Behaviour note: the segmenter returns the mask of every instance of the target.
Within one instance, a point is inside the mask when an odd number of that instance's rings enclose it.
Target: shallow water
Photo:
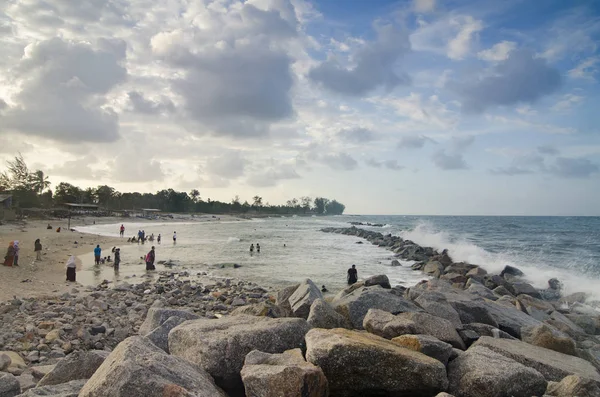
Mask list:
[[[521,268],[533,284],[544,288],[549,277],[557,277],[564,282],[567,292],[578,291],[590,292],[600,299],[600,218],[586,217],[427,217],[405,216],[338,216],[330,217],[269,218],[242,222],[162,223],[126,223],[126,235],[135,235],[140,228],[144,228],[147,235],[161,233],[163,237],[162,245],[155,244],[157,261],[172,259],[193,270],[209,270],[213,275],[246,279],[267,285],[279,286],[308,278],[333,290],[345,285],[346,270],[353,264],[357,264],[360,279],[377,274],[387,274],[393,284],[412,285],[425,278],[420,272],[414,272],[408,268],[409,262],[403,262],[403,267],[391,267],[392,252],[367,244],[356,244],[360,239],[348,236],[319,232],[322,227],[348,227],[350,221],[380,223],[386,226],[364,228],[402,236],[424,246],[431,246],[438,249],[448,248],[454,260],[477,264],[491,271],[499,271],[508,264]],[[101,266],[94,270],[92,256],[83,257],[84,269],[78,275],[78,281],[88,284],[100,283],[103,279],[122,280],[127,277],[145,275],[145,266],[140,259],[150,248],[151,244],[142,245],[126,243],[125,238],[121,247],[122,265],[117,279],[111,266]],[[77,228],[83,232],[118,236],[118,225],[96,225]],[[249,255],[250,243],[260,243],[262,250],[260,254]],[[219,269],[219,265],[237,263],[243,267]],[[175,229],[178,235],[177,244],[172,243],[171,236]],[[111,247],[104,247],[106,256]]]

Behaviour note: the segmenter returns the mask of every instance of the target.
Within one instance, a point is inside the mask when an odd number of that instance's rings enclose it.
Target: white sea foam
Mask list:
[[[236,237],[230,237],[227,239],[227,243],[241,242],[240,241],[242,240]]]
[[[495,253],[490,252],[469,241],[463,236],[450,235],[443,231],[435,230],[433,226],[426,222],[421,222],[414,229],[398,233],[402,238],[411,240],[421,246],[432,247],[438,250],[448,249],[450,255],[454,261],[462,261],[479,265],[491,273],[498,273],[507,265],[518,267],[524,272],[528,281],[538,288],[548,288],[547,281],[551,278],[557,278],[563,282],[565,289],[564,293],[583,292],[589,293],[592,299],[600,299],[600,279],[571,271],[568,267],[562,268],[547,266],[539,256],[528,257],[522,253],[508,251]]]

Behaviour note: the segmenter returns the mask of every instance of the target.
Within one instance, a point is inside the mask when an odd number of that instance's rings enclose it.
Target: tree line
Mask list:
[[[42,170],[30,171],[21,154],[6,162],[6,170],[0,174],[0,192],[12,192],[14,205],[20,208],[51,208],[65,203],[94,204],[109,210],[138,210],[142,208],[152,208],[167,212],[196,212],[220,214],[225,213],[241,213],[258,212],[268,214],[297,214],[342,215],[346,206],[338,201],[320,197],[312,198],[307,196],[290,199],[283,205],[273,205],[263,202],[263,198],[257,195],[248,200],[242,201],[237,195],[229,202],[214,201],[209,198],[204,200],[197,189],[193,189],[189,192],[181,192],[170,188],[161,190],[155,193],[121,192],[107,185],[84,189],[66,182],[60,182],[53,191],[47,176]]]

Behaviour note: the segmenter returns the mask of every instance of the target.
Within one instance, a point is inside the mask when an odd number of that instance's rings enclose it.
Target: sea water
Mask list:
[[[176,268],[186,267],[190,272],[205,271],[218,277],[233,277],[275,287],[309,279],[334,291],[345,285],[347,269],[353,264],[357,266],[360,279],[377,274],[387,274],[392,284],[400,284],[408,287],[428,277],[410,269],[411,262],[401,261],[402,267],[392,267],[393,254],[388,250],[374,246],[356,237],[320,232],[323,227],[349,227],[351,222],[376,223],[384,226],[358,226],[386,234],[390,233],[439,250],[448,249],[453,260],[477,264],[491,272],[500,272],[505,265],[518,266],[535,287],[546,288],[548,278],[556,277],[564,283],[566,292],[585,291],[600,299],[600,217],[493,217],[435,216],[335,216],[323,217],[265,218],[247,221],[223,221],[176,223],[125,222],[126,236],[136,235],[139,229],[144,229],[147,236],[162,234],[162,243],[128,244],[125,237],[120,245],[122,262],[117,276],[109,265],[93,266],[92,256],[84,257],[84,268],[78,275],[78,280],[86,284],[94,284],[106,279],[116,282],[146,275],[145,266],[141,259],[154,244],[156,248],[156,260],[177,260]],[[81,232],[117,236],[120,225],[96,225],[76,228]],[[262,252],[250,254],[249,247],[259,243]],[[173,244],[172,235],[177,230],[177,243]],[[103,247],[107,256],[111,247]],[[161,265],[157,265],[158,271],[165,268]],[[232,268],[234,263],[241,267]]]

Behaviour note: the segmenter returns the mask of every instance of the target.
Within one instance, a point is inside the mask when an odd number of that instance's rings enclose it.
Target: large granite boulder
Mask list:
[[[291,314],[291,308],[287,310],[280,306],[273,303],[269,301],[264,301],[259,303],[239,307],[233,310],[230,314],[233,315],[238,315],[243,314],[257,316],[262,316],[274,318],[289,317]]]
[[[16,377],[9,373],[0,372],[0,397],[13,397],[18,395],[21,391],[20,384]]]
[[[306,334],[307,350],[306,356],[308,361],[322,368],[329,382],[330,391],[332,396],[348,397],[353,396],[430,396],[446,389],[448,383],[445,366],[439,361],[420,353],[402,347],[395,343],[369,333],[339,329],[328,330],[314,329]]]
[[[422,353],[439,361],[446,365],[447,365],[449,359],[453,354],[453,348],[450,344],[443,342],[436,338],[429,335],[403,335],[392,339],[392,342],[409,349]]]
[[[481,346],[474,346],[452,361],[448,366],[449,392],[458,397],[503,397],[507,396],[518,397],[527,397],[543,395],[546,389],[547,383],[544,377],[537,371]]]
[[[78,397],[81,390],[87,381],[87,379],[80,379],[78,380],[74,380],[69,382],[56,385],[42,386],[27,390],[25,393],[18,395],[18,397]]]
[[[600,387],[595,381],[576,375],[572,375],[565,377],[561,382],[549,382],[547,389],[545,394],[550,396],[563,397],[567,396],[586,397],[596,397],[600,396]]]
[[[516,340],[500,339],[492,338],[483,336],[472,346],[482,346],[487,348],[534,369],[541,373],[547,380],[560,381],[566,376],[574,374],[600,382],[600,375],[594,366],[588,362],[580,358],[564,354]]]
[[[426,264],[422,271],[426,274],[430,275],[434,277],[440,277],[441,273],[442,275],[444,271],[444,266],[438,261],[431,261],[427,263]]]
[[[309,279],[305,279],[288,299],[292,312],[294,316],[306,319],[308,317],[311,305],[317,299],[322,299],[323,297],[321,291],[317,285]]]
[[[337,312],[335,310],[329,303],[322,299],[316,299],[311,306],[307,321],[310,326],[314,328],[332,329],[335,328],[351,328],[351,325],[348,319],[347,319]]]
[[[283,309],[283,310],[288,316],[292,316],[292,310],[289,301],[288,301],[291,296],[301,284],[296,284],[284,288],[278,291],[276,297],[276,305]]]
[[[496,304],[496,302],[489,302],[482,302],[490,315],[498,325],[497,327],[502,330],[517,338],[521,338],[521,330],[523,327],[536,326],[542,323],[541,322],[521,311],[513,307],[507,307]]]
[[[156,328],[161,325],[171,317],[178,317],[187,320],[197,319],[200,317],[193,313],[183,310],[169,309],[158,307],[151,307],[148,311],[145,319],[137,332],[141,335],[145,335],[149,333]]]
[[[59,361],[54,368],[39,381],[37,386],[56,385],[66,383],[74,380],[89,379],[103,363],[110,353],[102,350],[91,350],[89,351],[75,351]]]
[[[463,324],[476,323],[483,323],[498,328],[498,324],[494,318],[489,312],[484,302],[479,300],[458,300],[450,302],[450,303],[454,309],[458,312],[460,319]]]
[[[369,277],[365,280],[364,281],[364,285],[367,286],[371,286],[378,285],[386,289],[391,289],[391,287],[389,279],[387,275],[377,275]]]
[[[444,318],[448,320],[457,328],[461,326],[462,324],[459,314],[448,302],[444,294],[437,292],[431,292],[427,291],[422,293],[417,297],[415,298],[415,302],[428,313],[438,317]]]
[[[227,397],[215,384],[213,380],[204,370],[178,357],[168,355],[145,338],[139,336],[135,336],[127,339],[119,344],[85,385],[81,391],[79,397],[130,397],[134,396],[155,397],[173,396],[178,397]]]
[[[144,336],[154,343],[158,347],[165,351],[167,353],[169,353],[168,342],[168,336],[171,330],[177,326],[188,320],[180,317],[173,316],[169,318],[163,323]]]
[[[379,286],[361,287],[340,298],[333,301],[332,304],[336,311],[341,314],[351,322],[353,328],[358,329],[363,329],[363,320],[369,309],[373,308],[389,312],[395,314],[403,312],[416,312],[423,311],[418,306],[402,297],[392,294],[387,290]]]
[[[225,317],[214,320],[203,319],[185,322],[171,331],[169,335],[169,349],[172,354],[183,358],[201,367],[213,377],[218,385],[232,393],[239,393],[243,388],[240,372],[243,366],[246,355],[253,350],[259,350],[266,353],[283,353],[285,350],[304,347],[304,337],[310,328],[306,320],[298,318],[286,318],[274,319],[266,317],[259,317],[241,315]]]
[[[515,282],[511,284],[515,295],[517,295],[517,296],[522,294],[529,295],[535,298],[541,299],[542,297],[541,293],[535,288],[532,285],[525,282]]]
[[[389,339],[406,334],[419,334],[430,335],[450,344],[455,347],[464,350],[466,347],[463,341],[453,325],[448,320],[425,313],[415,312],[407,312],[396,315],[376,309],[370,309],[364,319],[363,325],[366,330],[376,335]]]
[[[542,347],[562,353],[574,356],[577,356],[575,341],[566,335],[552,328],[545,324],[541,324],[533,327],[524,327],[521,332],[523,341],[536,346]]]
[[[293,349],[280,354],[272,354],[261,352],[256,350],[251,352],[246,356],[244,365],[241,372],[241,376],[244,384],[246,397],[327,397],[329,393],[327,380],[322,370],[310,363],[306,362],[300,349]]]
[[[462,329],[466,330],[470,330],[477,333],[478,337],[483,336],[495,337],[499,338],[512,339],[516,339],[511,335],[499,329],[494,327],[487,324],[475,323],[470,324],[462,325]]]

